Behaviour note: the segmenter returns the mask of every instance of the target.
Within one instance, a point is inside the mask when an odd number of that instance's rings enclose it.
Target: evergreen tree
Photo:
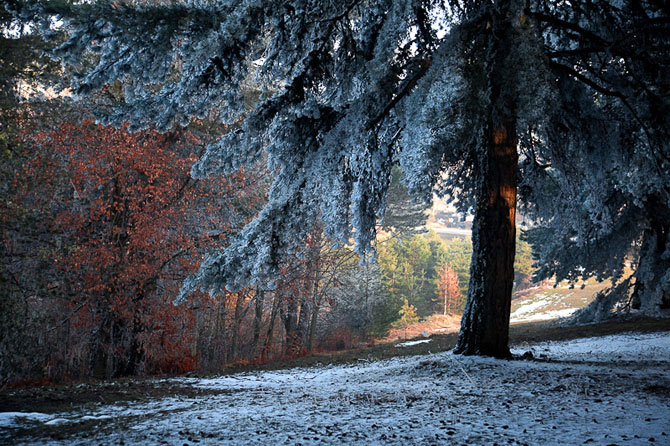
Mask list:
[[[411,324],[419,321],[419,318],[417,314],[417,309],[413,305],[409,304],[407,299],[405,299],[404,303],[398,313],[400,317],[393,325],[398,328],[402,328],[406,327]]]
[[[515,272],[515,290],[522,290],[529,287],[535,271],[532,254],[533,254],[531,245],[523,239],[526,238],[522,235],[517,237],[514,268]]]
[[[628,80],[643,73],[650,98],[664,97],[654,91],[664,73],[646,69],[645,59],[666,47],[667,12],[662,2],[608,1],[558,3],[541,0],[479,0],[444,2],[424,0],[353,0],[349,2],[244,0],[217,2],[195,1],[156,6],[133,6],[120,2],[102,2],[72,6],[64,1],[21,4],[16,10],[23,18],[46,17],[42,29],[49,34],[56,15],[70,32],[69,39],[54,52],[67,64],[81,70],[74,91],[85,93],[119,79],[125,80],[125,104],[103,118],[111,122],[130,120],[137,129],[154,122],[162,129],[214,111],[235,128],[210,147],[192,171],[198,177],[230,170],[267,152],[269,167],[276,175],[267,206],[227,250],[210,255],[183,291],[203,287],[216,292],[273,277],[281,255],[292,251],[318,216],[325,223],[326,235],[345,243],[353,233],[359,253],[368,253],[386,200],[393,161],[398,158],[411,190],[428,197],[435,191],[458,198],[460,209],[475,209],[470,284],[457,352],[508,357],[508,327],[514,272],[515,220],[519,153],[524,163],[522,186],[532,189],[536,145],[550,147],[542,153],[568,160],[576,146],[598,148],[608,136],[568,123],[583,105],[587,111],[599,107],[601,98],[609,94],[610,71]],[[629,101],[635,91],[616,90],[612,98],[617,109],[633,111],[635,126],[648,136],[640,144],[656,155],[655,141],[663,141],[663,134],[648,130],[659,126],[656,101]],[[250,111],[243,94],[254,73],[262,91],[258,105]],[[641,69],[624,67],[627,58],[640,63]],[[524,197],[546,200],[546,195],[524,193]],[[651,24],[652,35],[643,29]]]
[[[559,120],[560,125],[528,136],[529,156],[523,162],[524,179],[521,191],[530,212],[538,224],[526,234],[538,257],[539,269],[536,277],[575,281],[587,277],[616,282],[622,279],[630,259],[635,273],[600,297],[581,317],[607,316],[618,304],[636,307],[655,315],[670,309],[670,52],[670,9],[666,2],[618,2],[582,2],[575,8],[549,2],[533,16],[540,21],[545,42],[553,41],[550,61],[563,94],[552,110],[553,119]],[[585,135],[582,139],[569,138],[570,133]]]
[[[427,218],[427,211],[429,204],[424,201],[419,197],[411,195],[406,187],[401,181],[402,171],[398,166],[394,166],[391,171],[391,180],[386,198],[386,203],[382,227],[386,231],[391,232],[393,235],[402,236],[409,234],[424,232]]]
[[[426,317],[434,313],[437,292],[436,283],[441,265],[445,262],[447,255],[444,243],[435,233],[431,232],[425,235],[419,234],[409,237],[384,241],[378,248],[378,261],[381,268],[382,282],[386,288],[388,296],[384,305],[389,309],[383,313],[387,316],[377,315],[382,317],[385,322],[380,320],[379,324],[385,326],[392,322],[404,299],[416,307],[420,317]]]

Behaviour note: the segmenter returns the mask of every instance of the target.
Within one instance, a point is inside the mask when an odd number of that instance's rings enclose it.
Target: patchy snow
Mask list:
[[[575,306],[568,301],[574,293],[560,294],[562,293],[554,293],[548,294],[544,291],[536,294],[519,302],[519,306],[510,314],[510,321],[515,323],[551,320],[568,317],[583,306]]]
[[[56,425],[70,422],[70,420],[63,418],[55,418],[43,423],[46,425]]]
[[[395,345],[395,347],[407,347],[417,345],[424,343],[428,343],[431,342],[431,339],[424,339],[422,340],[408,341],[400,343]]]
[[[53,417],[44,413],[32,412],[0,412],[0,428],[6,428],[21,424],[37,422],[49,422]]]
[[[526,316],[520,316],[516,314],[510,317],[510,322],[527,322],[549,320],[569,317],[580,308],[566,308],[568,309],[556,310],[549,310],[541,312],[534,314],[530,314]]]
[[[521,306],[515,311],[511,314],[511,318],[515,318],[522,317],[525,315],[536,312],[539,309],[545,307],[549,303],[543,300],[539,300],[541,301],[536,301],[525,304]]]
[[[0,414],[0,420],[12,420],[0,429],[0,443],[66,445],[110,444],[177,445],[198,443],[215,445],[254,444],[426,444],[489,445],[496,444],[611,445],[670,444],[670,332],[658,334],[628,334],[515,347],[518,353],[531,349],[540,361],[508,361],[454,355],[450,352],[354,364],[262,372],[249,372],[208,379],[180,378],[166,381],[196,387],[206,392],[204,396],[167,398],[129,404],[105,405],[59,414]],[[62,430],[67,419],[69,436],[54,435]],[[62,424],[49,426],[56,419]]]
[[[512,348],[513,352],[519,354],[530,349],[535,354],[549,359],[563,361],[567,360],[574,361],[604,362],[623,361],[664,361],[670,363],[670,336],[666,333],[628,333],[630,334],[577,339],[567,342],[548,342],[535,344],[526,349]]]

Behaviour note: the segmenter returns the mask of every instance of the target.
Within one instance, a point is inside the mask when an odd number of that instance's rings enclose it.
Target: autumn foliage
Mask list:
[[[190,167],[210,141],[205,126],[163,134],[150,130],[137,133],[100,126],[90,121],[53,124],[27,110],[26,119],[17,121],[15,156],[3,175],[4,200],[0,201],[2,229],[0,277],[7,285],[0,296],[0,386],[21,382],[55,382],[71,379],[104,378],[125,375],[218,371],[232,364],[247,364],[305,355],[316,350],[349,348],[367,340],[370,326],[392,289],[384,287],[379,275],[385,264],[362,266],[350,247],[333,245],[318,224],[303,238],[297,251],[282,258],[274,287],[253,286],[233,292],[225,289],[216,294],[192,293],[184,304],[172,305],[184,279],[196,270],[206,251],[223,247],[260,210],[267,188],[266,172],[261,168],[238,171],[230,175],[198,180],[191,178]],[[397,282],[399,292],[418,295],[418,290],[438,288],[445,311],[454,312],[460,307],[457,278],[437,269],[443,260],[436,239],[407,251],[422,254],[425,265],[413,269],[403,263],[408,282]],[[417,319],[417,309],[408,302],[405,315],[392,310],[392,321],[403,315],[405,325]],[[416,283],[415,271],[434,271],[435,278],[422,278],[422,289]]]
[[[266,290],[258,286],[215,294],[196,293],[189,295],[186,304],[172,305],[184,278],[195,271],[206,252],[223,247],[263,205],[267,184],[264,169],[242,170],[226,176],[194,181],[188,172],[208,142],[205,132],[181,130],[166,134],[149,131],[135,133],[84,122],[65,122],[51,127],[40,118],[39,127],[26,125],[20,135],[23,157],[10,182],[8,198],[3,201],[3,260],[0,273],[11,279],[0,329],[11,334],[0,342],[0,350],[9,352],[0,363],[0,385],[45,378],[51,381],[159,373],[179,373],[191,370],[219,371],[222,367],[303,355],[319,348],[327,348],[333,334],[341,333],[349,346],[362,329],[350,327],[354,307],[338,295],[344,276],[355,270],[359,262],[348,248],[335,249],[317,225],[302,242],[303,249],[283,259],[275,287]]]
[[[196,182],[190,177],[189,170],[204,142],[187,130],[163,135],[150,131],[134,133],[85,122],[81,124],[64,123],[54,130],[33,135],[29,141],[36,148],[35,155],[17,177],[19,195],[25,211],[48,216],[47,228],[55,242],[43,255],[56,273],[49,285],[49,306],[55,316],[47,336],[61,346],[52,350],[46,365],[53,375],[94,376],[105,377],[143,372],[180,372],[196,367],[197,357],[194,345],[197,335],[194,312],[187,306],[174,306],[172,302],[184,278],[195,271],[204,252],[225,242],[228,233],[247,219],[263,198],[253,175],[240,171],[228,177]],[[195,295],[194,300],[210,297]]]
[[[444,315],[448,315],[460,312],[463,299],[460,291],[458,275],[454,271],[449,263],[445,263],[440,267],[439,272],[437,286],[438,300],[442,306]]]

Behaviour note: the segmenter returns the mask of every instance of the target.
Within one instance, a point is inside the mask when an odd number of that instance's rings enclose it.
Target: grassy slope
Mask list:
[[[551,285],[534,288],[515,293],[511,307],[512,314],[521,307],[535,304],[538,304],[538,308],[531,312],[522,316],[532,316],[536,314],[578,308],[582,308],[592,302],[596,294],[611,285],[609,282],[600,283],[590,280],[577,285],[571,288],[567,283],[561,283],[554,287]]]

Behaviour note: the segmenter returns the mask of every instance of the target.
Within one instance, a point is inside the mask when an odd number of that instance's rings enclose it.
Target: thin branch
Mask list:
[[[419,59],[416,61],[420,63],[419,69],[405,84],[401,90],[393,97],[380,114],[370,121],[367,126],[367,130],[370,130],[377,126],[402,99],[409,94],[409,93],[419,80],[421,78],[425,75],[431,65],[431,59]]]
[[[347,6],[343,12],[337,15],[322,19],[310,21],[306,23],[322,23],[338,21],[342,19],[347,17],[354,7],[360,3],[360,0],[355,0]]]
[[[608,42],[604,39],[595,33],[570,22],[558,18],[553,16],[537,12],[535,12],[525,9],[524,14],[541,22],[549,23],[551,25],[571,30],[588,39],[600,45],[607,46]]]
[[[552,67],[564,72],[586,84],[598,92],[606,96],[615,97],[623,99],[624,95],[620,92],[608,89],[600,85],[596,82],[579,72],[574,69],[560,63],[554,61],[550,61],[549,64]]]
[[[78,312],[88,303],[88,299],[87,299],[76,307],[69,315],[64,318],[56,325],[47,329],[46,332],[48,333],[53,331],[61,327],[66,323]]]

